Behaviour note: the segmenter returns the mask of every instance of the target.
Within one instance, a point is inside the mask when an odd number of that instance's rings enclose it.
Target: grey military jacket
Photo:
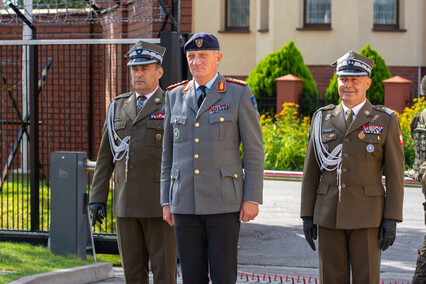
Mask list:
[[[239,212],[242,201],[262,203],[264,158],[262,137],[259,121],[259,116],[251,89],[245,82],[228,79],[219,74],[208,93],[199,110],[193,81],[170,87],[166,93],[166,107],[161,174],[161,204],[171,204],[171,212],[179,214],[195,214],[200,215]],[[242,141],[244,156],[244,174],[240,152],[240,145]]]
[[[122,139],[127,136],[131,136],[130,143],[127,179],[126,181],[125,165],[126,161],[125,157],[113,163],[106,122],[105,122],[92,185],[90,203],[100,202],[106,204],[109,191],[109,180],[114,170],[114,188],[113,211],[117,217],[134,217],[143,218],[162,217],[162,209],[160,203],[160,173],[164,114],[164,92],[159,88],[145,104],[141,111],[137,114],[136,107],[136,93],[130,93],[123,94],[115,98],[114,128],[118,136]]]

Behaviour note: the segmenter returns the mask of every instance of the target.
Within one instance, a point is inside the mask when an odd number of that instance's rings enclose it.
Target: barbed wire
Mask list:
[[[23,22],[18,15],[10,8],[10,4],[15,5],[28,18],[35,24],[58,23],[68,23],[72,24],[87,23],[95,24],[93,23],[146,22],[151,24],[164,22],[166,18],[166,14],[160,6],[156,4],[156,0],[127,0],[123,1],[119,0],[34,0],[32,7],[25,6],[22,0],[0,0],[0,25],[15,24]]]

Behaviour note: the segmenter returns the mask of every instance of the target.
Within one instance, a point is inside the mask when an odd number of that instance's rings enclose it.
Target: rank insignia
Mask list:
[[[359,128],[361,132],[365,133],[366,134],[373,134],[380,135],[382,133],[383,127],[381,126],[370,126],[364,125]]]
[[[257,104],[255,96],[254,95],[250,97],[251,102],[256,110],[257,110]]]
[[[226,82],[219,82],[218,85],[218,91],[221,92],[225,92],[226,90]]]
[[[164,120],[164,114],[150,114],[150,119],[153,120],[159,120],[157,119],[161,120]]]
[[[162,102],[161,101],[161,99],[157,97],[156,99],[155,97],[155,102],[158,103]]]
[[[370,153],[374,151],[374,146],[371,144],[367,145],[366,148],[367,152],[369,152]]]
[[[225,103],[227,104],[223,104],[210,107],[210,114],[217,113],[218,111],[225,110],[230,108],[230,103]]]

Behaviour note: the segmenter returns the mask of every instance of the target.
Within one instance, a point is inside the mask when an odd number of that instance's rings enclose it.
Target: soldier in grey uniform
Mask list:
[[[90,204],[94,226],[97,221],[101,223],[106,211],[106,206],[109,190],[109,181],[114,171],[114,189],[113,212],[115,214],[118,239],[118,245],[126,283],[149,283],[149,261],[154,275],[154,284],[166,284],[175,283],[177,247],[173,228],[162,219],[162,209],[160,203],[160,174],[163,132],[164,112],[164,92],[159,86],[159,80],[164,72],[161,66],[165,48],[157,45],[140,41],[130,49],[126,55],[131,59],[127,64],[130,68],[132,85],[135,91],[123,94],[113,99],[109,107],[103,130],[101,142],[91,189]]]
[[[414,141],[415,149],[415,160],[412,169],[405,173],[410,177],[422,183],[422,191],[426,198],[426,175],[424,174],[426,171],[426,108],[421,113],[414,117],[411,126],[411,133]],[[420,249],[419,248],[416,268],[412,282],[412,284],[426,284],[426,234],[422,246]],[[424,76],[421,82],[421,86],[420,87],[422,96],[426,96],[426,76]],[[426,224],[426,202],[423,203],[425,218],[425,226]]]
[[[318,237],[320,282],[324,284],[335,283],[350,283],[350,274],[354,284],[377,284],[380,280],[380,249],[385,250],[394,243],[396,232],[396,223],[402,221],[403,192],[404,188],[404,155],[401,131],[397,114],[383,106],[373,106],[366,98],[366,92],[371,84],[370,76],[374,61],[351,51],[333,63],[338,77],[338,88],[342,103],[338,105],[330,105],[320,109],[314,114],[305,158],[301,200],[301,217],[303,221],[303,228],[307,242],[315,250],[314,240]],[[386,177],[386,191],[382,183],[382,172]]]
[[[163,146],[161,184],[161,202],[163,206],[163,218],[175,227],[184,284],[200,284],[209,283],[209,269],[212,283],[235,283],[237,276],[237,245],[239,237],[240,221],[247,222],[254,219],[258,213],[258,204],[262,203],[264,157],[261,129],[255,97],[246,82],[225,78],[218,71],[218,66],[222,58],[217,38],[213,34],[199,33],[192,36],[184,46],[187,61],[194,79],[169,87],[166,96],[166,109]],[[241,163],[240,146],[241,142],[244,150],[244,171]]]

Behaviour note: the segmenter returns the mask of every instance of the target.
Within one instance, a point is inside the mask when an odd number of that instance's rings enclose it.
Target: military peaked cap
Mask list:
[[[332,67],[336,67],[336,76],[371,76],[371,71],[374,65],[374,60],[361,55],[352,51],[350,51],[344,55],[331,64]]]
[[[162,65],[163,58],[166,48],[158,45],[142,41],[138,41],[127,53],[124,57],[129,57],[129,61],[127,66],[146,65],[156,63]]]

